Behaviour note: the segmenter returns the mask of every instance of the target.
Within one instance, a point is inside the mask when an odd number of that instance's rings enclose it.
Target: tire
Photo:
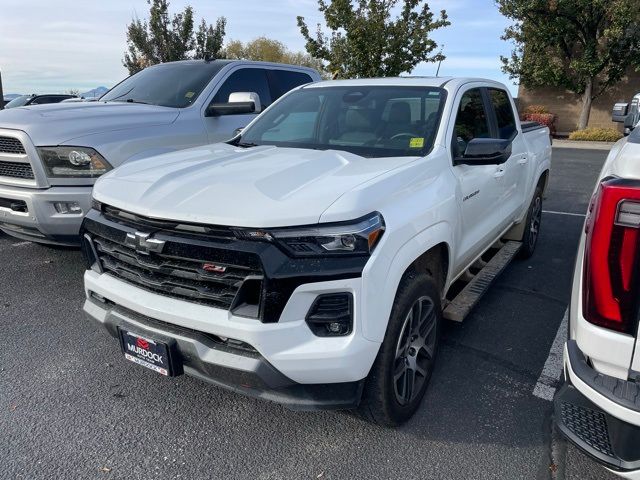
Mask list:
[[[401,282],[393,306],[384,340],[364,386],[363,397],[359,409],[359,414],[369,421],[380,425],[395,426],[402,424],[412,417],[421,404],[434,368],[442,325],[442,316],[439,291],[434,280],[429,275],[412,273],[406,275]]]
[[[522,259],[527,259],[531,257],[535,250],[539,236],[541,223],[542,211],[542,189],[539,184],[536,189],[525,220],[526,224],[522,240],[523,245],[519,253],[519,257]]]

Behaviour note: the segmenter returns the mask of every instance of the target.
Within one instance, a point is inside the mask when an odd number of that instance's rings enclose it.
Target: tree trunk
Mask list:
[[[593,79],[591,78],[587,80],[584,94],[582,100],[583,103],[577,127],[579,129],[583,129],[587,128],[590,116],[593,99]]]

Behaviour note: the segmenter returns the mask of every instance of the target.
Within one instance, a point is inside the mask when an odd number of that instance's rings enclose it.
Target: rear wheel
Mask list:
[[[395,300],[385,337],[375,362],[366,381],[360,411],[363,416],[374,423],[391,426],[398,425],[408,420],[420,406],[433,371],[441,328],[441,317],[440,296],[435,282],[430,276],[422,274],[408,274],[402,281]]]
[[[526,223],[525,229],[522,240],[523,244],[519,254],[521,259],[526,259],[531,257],[535,250],[540,232],[542,212],[542,188],[537,186],[525,221]]]

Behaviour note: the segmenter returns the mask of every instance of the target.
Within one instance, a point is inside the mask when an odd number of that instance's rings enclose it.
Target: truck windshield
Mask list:
[[[305,88],[292,92],[264,113],[234,142],[242,146],[270,145],[299,148],[344,150],[366,157],[423,156],[431,149],[438,127],[446,94],[443,89],[431,87],[371,86],[334,86],[336,87]]]
[[[192,104],[216,73],[222,68],[223,64],[216,62],[202,62],[176,63],[169,63],[153,66],[145,69],[124,80],[100,98],[100,101],[143,103],[178,108],[183,108]]]

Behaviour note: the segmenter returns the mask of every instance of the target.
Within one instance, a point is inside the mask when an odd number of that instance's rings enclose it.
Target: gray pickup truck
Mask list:
[[[284,93],[300,85],[320,80],[319,72],[305,67],[259,62],[219,60],[213,61],[194,60],[161,64],[150,67],[126,79],[107,92],[97,103],[66,103],[18,108],[0,111],[0,230],[12,236],[41,243],[75,245],[79,243],[78,234],[83,217],[90,210],[92,185],[100,175],[124,163],[172,151],[226,140]]]

